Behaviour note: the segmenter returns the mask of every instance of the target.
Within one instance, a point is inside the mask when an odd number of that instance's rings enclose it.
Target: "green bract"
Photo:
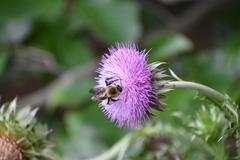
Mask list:
[[[219,141],[223,137],[225,133],[227,128],[226,128],[228,121],[224,118],[224,114],[216,107],[208,107],[202,106],[201,110],[198,112],[192,121],[189,125],[193,130],[192,130],[194,134],[192,135],[202,137],[205,141],[214,142]]]

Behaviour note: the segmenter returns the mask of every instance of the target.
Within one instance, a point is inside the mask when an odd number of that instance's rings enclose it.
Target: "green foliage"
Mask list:
[[[151,54],[149,54],[150,58],[151,61],[162,60],[168,59],[179,54],[179,53],[183,53],[189,51],[190,51],[193,49],[193,45],[191,41],[185,36],[179,33],[167,33],[163,34],[157,34],[149,40],[146,43],[146,48],[151,48]]]
[[[90,155],[96,154],[102,151],[105,147],[97,138],[96,131],[93,127],[84,123],[82,118],[79,113],[80,112],[71,112],[67,114],[66,114],[64,118],[64,122],[66,126],[67,132],[67,136],[65,139],[61,137],[59,141],[59,148],[61,152],[66,159],[87,159],[85,158],[92,156]]]
[[[163,122],[170,122],[174,125],[180,126],[184,125],[188,118],[190,118],[191,114],[195,112],[198,108],[198,105],[203,101],[199,101],[201,100],[195,98],[194,95],[196,95],[196,93],[195,91],[187,90],[175,90],[174,92],[170,92],[165,94],[166,97],[162,100],[168,105],[165,107],[164,114],[161,113],[163,112],[155,112],[154,110],[154,114],[156,115],[154,118]],[[190,106],[195,106],[193,107],[188,107]]]
[[[103,154],[98,156],[92,160],[118,159],[128,159],[135,160],[150,159],[148,160],[155,159],[170,159],[174,157],[179,158],[189,159],[190,160],[194,158],[198,158],[209,159],[213,157],[212,153],[211,148],[203,143],[200,139],[196,139],[193,142],[189,137],[192,135],[183,129],[177,127],[173,127],[173,126],[166,123],[164,124],[158,122],[153,125],[146,125],[145,127],[137,129],[133,131],[128,134],[115,144],[115,146]]]
[[[60,132],[56,133],[54,137],[58,144],[58,149],[65,159],[76,159],[78,158],[85,159],[101,153],[114,143],[122,136],[126,133],[126,130],[122,130],[115,127],[114,124],[110,123],[107,119],[102,113],[100,109],[96,107],[96,103],[92,104],[88,104],[89,107],[85,107],[82,109],[75,110],[67,113],[64,117],[63,123],[65,124],[67,133],[63,135],[60,134],[66,129],[61,128]]]
[[[227,42],[224,46],[224,48],[225,52],[229,54],[230,57],[232,57],[232,55],[239,55],[240,51],[239,40],[240,40],[239,36],[240,38],[240,31],[237,31],[229,35]]]
[[[201,137],[206,141],[209,143],[213,143],[221,140],[223,137],[228,125],[227,123],[230,123],[224,118],[224,114],[215,106],[212,105],[208,106],[202,106],[201,110],[197,112],[197,113],[191,120],[189,124],[189,127],[193,129],[194,136]]]
[[[90,96],[89,89],[90,88],[94,85],[94,81],[92,80],[74,80],[72,83],[72,81],[68,83],[64,84],[61,83],[52,90],[48,98],[48,105],[52,108],[62,105],[76,105],[80,103],[84,103],[87,99],[88,102]]]
[[[83,19],[85,23],[90,29],[94,31],[94,33],[105,41],[113,43],[117,41],[135,41],[139,38],[141,33],[141,29],[139,19],[139,11],[138,6],[135,2],[131,1],[116,1],[112,0],[106,1],[102,0],[98,1],[91,0],[89,1],[79,1],[77,7],[79,15]]]
[[[3,52],[1,54],[1,50],[0,53],[0,78],[2,76],[6,68],[9,56],[8,54]]]
[[[82,38],[79,36],[74,36],[75,32],[70,29],[67,19],[58,19],[52,24],[47,24],[43,23],[42,22],[41,27],[35,28],[35,34],[32,35],[32,41],[30,42],[29,43],[50,51],[53,53],[57,61],[61,64],[66,67],[72,67],[90,60],[93,56],[91,51],[86,45]]]
[[[225,7],[211,15],[211,23],[209,23],[209,15],[203,16],[199,24],[190,26],[184,33],[167,27],[176,19],[178,23],[184,23],[186,19],[181,20],[181,15],[191,7],[192,2],[185,3],[181,0],[156,0],[152,6],[150,1],[116,0],[43,0],[39,1],[27,0],[1,0],[0,5],[0,90],[1,102],[17,95],[24,100],[25,96],[41,95],[41,91],[50,86],[50,93],[42,106],[43,110],[39,113],[40,117],[54,128],[52,138],[55,142],[57,150],[62,156],[55,159],[63,158],[67,160],[85,159],[99,155],[116,143],[120,138],[130,131],[126,129],[119,129],[106,118],[96,102],[91,102],[89,90],[94,84],[94,74],[86,76],[67,77],[62,81],[61,77],[64,72],[94,61],[99,61],[100,56],[105,52],[107,47],[116,42],[128,41],[139,42],[139,48],[149,50],[149,62],[168,60],[170,68],[176,71],[177,75],[185,80],[194,81],[207,85],[229,95],[224,103],[219,106],[212,106],[205,98],[194,91],[186,90],[177,90],[166,94],[163,100],[167,105],[164,112],[154,112],[153,122],[160,121],[160,124],[156,123],[158,133],[151,134],[143,128],[142,136],[139,132],[125,153],[125,158],[136,160],[169,159],[166,155],[181,155],[179,159],[232,159],[240,155],[239,125],[238,123],[240,95],[239,85],[240,59],[239,5]],[[1,109],[0,118],[0,132],[10,131],[18,137],[25,136],[28,140],[25,144],[27,148],[41,148],[34,150],[40,152],[44,147],[47,130],[46,125],[38,125],[34,117],[34,112],[29,108],[16,112],[7,106]],[[58,68],[47,65],[36,71],[33,66],[45,63],[45,59],[41,59],[25,51],[19,52],[21,47],[38,49],[40,55],[48,53]],[[228,136],[236,138],[237,149],[229,149]],[[24,62],[28,65],[23,69],[19,62]],[[33,97],[30,102],[38,100],[43,97]],[[169,14],[173,15],[173,19],[167,18]],[[50,82],[57,82],[61,82],[54,85]],[[44,148],[44,153],[50,150]],[[3,120],[3,115],[8,117]],[[33,127],[36,132],[31,132]],[[189,14],[195,14],[195,10]],[[158,6],[163,6],[164,10]],[[199,107],[203,105],[205,109]],[[153,143],[154,139],[157,144]]]
[[[44,0],[40,1],[22,0],[21,1],[15,0],[3,0],[2,2],[1,0],[0,11],[0,18],[4,20],[4,19],[13,18],[19,18],[23,17],[32,18],[47,18],[52,17],[58,15],[63,7],[64,1],[62,0],[50,0],[52,1]]]

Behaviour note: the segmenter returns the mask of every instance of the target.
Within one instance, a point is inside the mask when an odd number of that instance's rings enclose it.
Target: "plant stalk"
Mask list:
[[[170,88],[171,89],[182,88],[193,89],[198,91],[204,94],[211,100],[216,103],[219,107],[223,109],[224,113],[230,117],[231,120],[233,118],[236,124],[240,123],[239,122],[239,114],[237,110],[237,108],[232,105],[229,105],[225,103],[228,102],[232,102],[232,100],[227,98],[228,97],[219,92],[209,87],[198,83],[186,81],[180,80],[178,81],[171,81],[166,83],[164,87]],[[227,113],[231,113],[230,115]]]
[[[223,103],[226,99],[224,95],[217,91],[209,87],[198,83],[186,81],[171,81],[166,84],[165,85],[165,86],[170,88],[173,89],[180,88],[184,88],[193,89],[199,91],[216,100],[220,103]]]
[[[97,157],[89,159],[90,160],[108,160],[113,159],[117,156],[115,155],[118,155],[121,149],[127,149],[131,141],[132,137],[132,135],[130,134],[128,134],[124,137],[111,148],[108,151]]]

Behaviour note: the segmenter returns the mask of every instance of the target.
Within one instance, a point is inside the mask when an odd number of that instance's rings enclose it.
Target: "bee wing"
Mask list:
[[[97,96],[93,96],[92,95],[91,100],[95,101],[99,100],[95,97]]]
[[[97,94],[101,88],[97,87],[94,87],[90,89],[89,92],[93,94]]]
[[[95,94],[96,90],[95,92],[95,88],[91,88],[89,91],[90,93]]]
[[[95,86],[94,88],[92,88],[88,91],[92,94],[94,94],[91,98],[91,100],[95,101],[99,100],[97,99],[98,91],[98,90]]]

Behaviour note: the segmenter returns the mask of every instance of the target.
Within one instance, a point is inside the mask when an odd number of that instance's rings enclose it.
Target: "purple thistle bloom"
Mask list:
[[[101,100],[101,107],[103,111],[111,121],[116,122],[118,127],[124,127],[133,128],[141,126],[142,123],[151,117],[150,106],[152,106],[156,109],[162,110],[160,101],[157,97],[156,91],[153,86],[153,76],[151,67],[147,63],[147,54],[146,50],[139,51],[139,50],[135,45],[130,43],[126,44],[121,43],[117,43],[115,47],[110,48],[106,54],[103,57],[100,64],[101,66],[97,70],[98,75],[96,88],[100,88],[107,87],[110,83],[120,87],[121,91],[116,97],[109,99],[110,98]]]

